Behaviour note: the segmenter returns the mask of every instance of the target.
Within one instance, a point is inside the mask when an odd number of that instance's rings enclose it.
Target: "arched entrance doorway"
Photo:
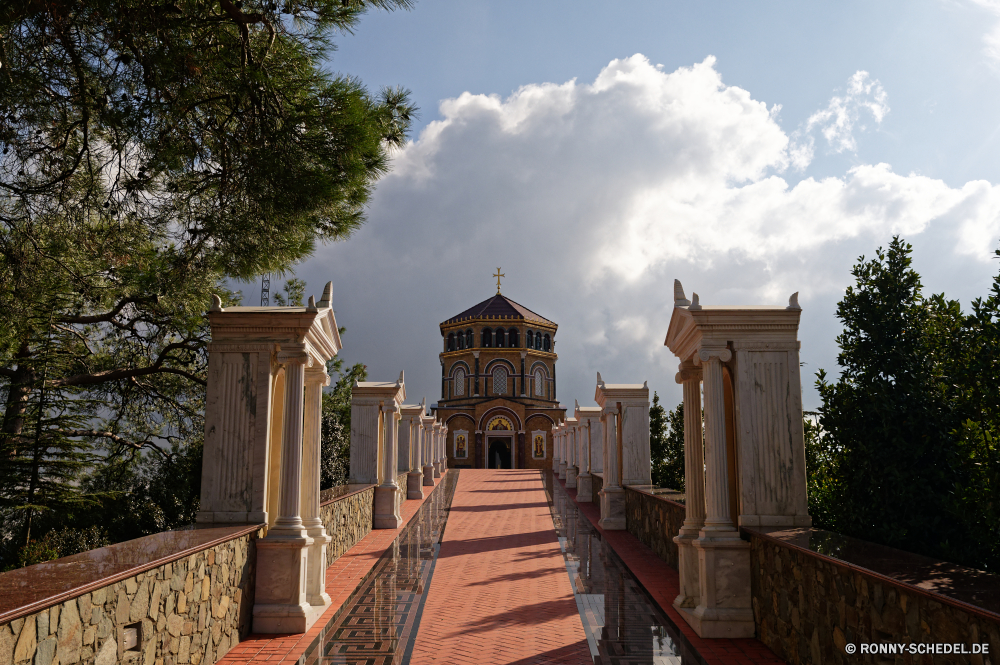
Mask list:
[[[496,438],[490,437],[487,441],[487,467],[493,469],[511,469],[511,450],[509,438]]]

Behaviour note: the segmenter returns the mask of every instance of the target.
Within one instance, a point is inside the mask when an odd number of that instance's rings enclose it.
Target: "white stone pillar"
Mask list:
[[[281,468],[279,494],[279,515],[265,538],[257,541],[257,581],[255,590],[254,627],[255,632],[304,632],[310,621],[312,609],[307,597],[309,547],[314,543],[302,521],[300,512],[302,471],[305,365],[311,361],[303,345],[285,345],[278,359],[285,367],[284,419],[282,429]]]
[[[441,462],[440,458],[441,440],[441,436],[442,426],[440,422],[435,421],[433,428],[433,442],[434,440],[433,451],[432,464],[434,471],[434,478],[441,478]]]
[[[422,461],[423,465],[422,469],[423,473],[423,486],[428,486],[433,487],[434,483],[433,452],[433,424],[434,420],[431,416],[422,415],[420,419],[423,432]]]
[[[382,472],[383,476],[382,481],[375,489],[373,528],[380,529],[398,529],[402,524],[400,505],[401,492],[396,482],[398,445],[397,438],[397,430],[399,418],[399,404],[388,401],[382,405],[382,452],[383,457]]]
[[[550,435],[552,450],[552,468],[554,473],[558,478],[562,459],[559,447],[557,432],[558,430],[558,425],[554,425],[550,430]]]
[[[742,540],[730,517],[726,435],[725,389],[722,364],[731,359],[731,352],[726,347],[714,348],[702,346],[699,353],[703,372],[706,468],[705,500],[706,508],[705,522],[697,539],[693,541],[699,557],[699,603],[691,614],[693,626],[701,637],[753,637],[755,628],[751,604],[749,543]]]
[[[728,472],[726,444],[726,418],[722,362],[727,361],[732,357],[729,349],[721,349],[702,349],[701,356],[704,377],[705,405],[706,496],[705,494],[706,514],[703,532],[738,538],[730,513]]]
[[[568,450],[568,459],[566,475],[566,487],[575,489],[577,486],[577,478],[579,471],[579,453],[577,448],[576,433],[576,427],[577,421],[575,417],[573,418],[567,418],[566,423],[565,437]]]
[[[685,477],[685,520],[674,540],[678,547],[679,593],[673,604],[675,608],[694,608],[699,604],[700,592],[698,552],[692,543],[698,537],[705,520],[703,434],[701,411],[701,369],[688,360],[681,363],[675,380],[683,385]]]
[[[447,444],[448,433],[449,429],[447,425],[443,425],[441,444],[441,455],[442,473],[446,472],[448,467]]]
[[[620,453],[619,438],[619,410],[616,404],[602,407],[602,420],[605,437],[604,446],[604,483],[600,495],[601,517],[598,525],[605,530],[622,530],[626,529],[625,512],[625,492],[621,485],[620,464],[619,457]]]
[[[301,498],[301,508],[303,524],[314,543],[309,548],[307,582],[307,599],[310,605],[324,608],[332,602],[325,590],[325,575],[328,544],[333,540],[326,532],[320,516],[321,421],[322,415],[322,389],[331,383],[325,368],[317,364],[305,371],[303,459]]]
[[[564,433],[565,431],[565,423],[560,423],[556,431],[557,450],[559,451],[560,460],[559,471],[559,478],[565,480],[566,478],[566,471],[568,466],[567,451]]]
[[[421,454],[423,429],[420,420],[423,409],[422,405],[406,406],[401,407],[402,418],[400,434],[405,432],[408,444],[405,449],[407,457],[400,463],[405,466],[407,473],[406,499],[410,500],[423,499],[422,485],[423,481],[422,458]]]

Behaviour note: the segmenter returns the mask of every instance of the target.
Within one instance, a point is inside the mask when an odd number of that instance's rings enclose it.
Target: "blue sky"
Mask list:
[[[498,2],[421,0],[411,12],[371,13],[352,35],[340,36],[330,69],[359,77],[372,89],[388,84],[408,87],[421,111],[412,139],[374,193],[366,226],[347,242],[322,247],[296,271],[316,294],[332,278],[338,322],[347,327],[343,357],[368,364],[373,379],[392,379],[404,368],[411,401],[436,401],[440,383],[438,323],[495,292],[490,275],[499,264],[506,274],[503,293],[559,323],[559,398],[565,404],[591,402],[596,370],[611,382],[649,381],[670,406],[681,399],[673,380],[677,362],[663,345],[674,276],[706,304],[783,304],[792,291],[801,291],[803,379],[806,409],[818,406],[812,384],[816,368],[836,371],[836,306],[858,254],[870,254],[896,231],[912,242],[926,289],[968,301],[986,293],[999,265],[990,258],[1000,233],[1000,3],[992,0],[822,3]]]

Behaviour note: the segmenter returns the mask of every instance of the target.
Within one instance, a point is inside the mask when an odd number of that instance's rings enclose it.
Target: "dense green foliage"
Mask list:
[[[1000,516],[998,509],[1000,461],[996,439],[1000,422],[1000,348],[1000,276],[995,280],[990,297],[974,301],[971,314],[963,314],[958,304],[940,295],[924,297],[919,276],[911,267],[911,247],[897,237],[871,260],[860,259],[852,272],[855,280],[836,309],[845,330],[838,336],[840,376],[832,383],[821,370],[817,383],[822,401],[818,429],[807,429],[811,511],[818,526],[903,549],[992,570],[1000,568]]]
[[[363,210],[374,183],[388,168],[389,150],[403,143],[413,110],[404,91],[390,88],[372,96],[357,79],[325,70],[334,31],[350,31],[367,9],[409,7],[409,0],[297,0],[293,2],[186,0],[152,4],[135,0],[13,0],[0,4],[0,310],[0,547],[1,565],[9,565],[13,551],[59,525],[53,516],[105,515],[98,525],[114,540],[122,536],[111,513],[136,503],[182,460],[195,459],[202,435],[208,329],[205,310],[213,291],[230,305],[240,298],[224,286],[231,280],[251,280],[263,272],[284,274],[322,242],[345,239],[363,222]],[[143,525],[171,524],[171,508],[159,504],[164,515],[136,515]],[[176,495],[187,502],[187,480],[178,483]],[[186,520],[191,504],[174,517]]]
[[[685,486],[683,410],[683,403],[677,405],[675,409],[667,413],[659,401],[658,395],[655,391],[650,413],[650,441],[652,482],[656,485],[684,492]]]

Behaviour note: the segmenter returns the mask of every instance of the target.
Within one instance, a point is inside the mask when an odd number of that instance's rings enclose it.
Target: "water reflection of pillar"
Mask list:
[[[601,638],[611,641],[620,641],[624,636],[624,582],[622,570],[608,566],[606,573],[604,587],[605,623]]]

